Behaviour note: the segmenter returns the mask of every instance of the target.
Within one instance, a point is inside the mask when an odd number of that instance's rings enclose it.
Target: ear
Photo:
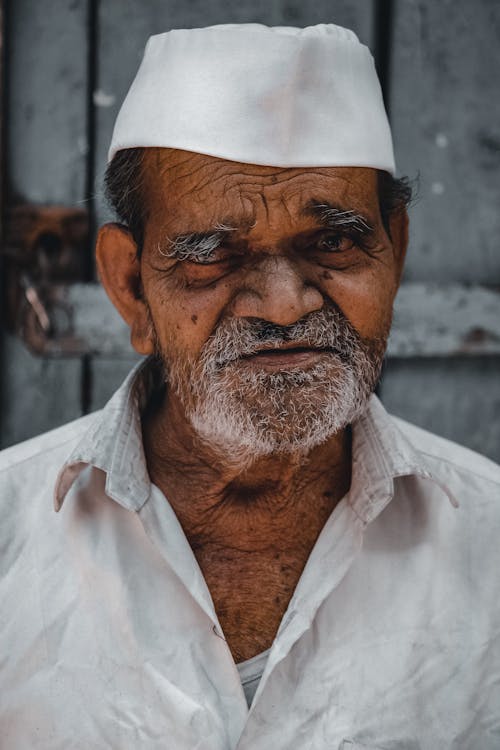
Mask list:
[[[409,232],[409,219],[406,209],[395,210],[391,215],[389,219],[390,236],[393,247],[397,276],[397,281],[399,285],[403,271],[404,263],[408,246]]]
[[[113,223],[108,223],[101,227],[98,233],[96,247],[96,260],[100,278],[109,298],[131,329],[131,344],[138,353],[147,355],[154,352],[154,339],[152,325],[148,308],[143,298],[141,287],[140,261],[137,256],[137,247],[129,231],[123,226]]]

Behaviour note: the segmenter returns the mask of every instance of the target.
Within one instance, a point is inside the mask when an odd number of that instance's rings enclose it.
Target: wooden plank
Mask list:
[[[79,360],[54,361],[47,358],[40,358],[30,354],[20,340],[9,335],[4,342],[2,398],[1,409],[2,435],[2,448],[11,445],[48,430],[80,416],[81,369]]]
[[[11,199],[17,198],[25,201],[69,205],[83,202],[85,191],[87,143],[86,123],[87,47],[87,0],[46,0],[42,3],[34,3],[30,0],[17,0],[10,4],[8,33],[10,39],[8,120],[7,133],[8,149],[8,167]]]
[[[407,282],[401,287],[395,304],[394,323],[388,347],[388,356],[400,358],[495,355],[500,355],[500,292],[496,290],[455,284],[446,286]],[[129,329],[109,300],[102,287],[97,284],[75,284],[64,289],[63,301],[65,308],[71,309],[72,327],[71,336],[65,341],[54,341],[50,343],[52,356],[66,356],[81,352],[96,357],[129,359],[133,353],[129,339]]]
[[[402,285],[396,301],[393,325],[388,352],[389,356],[406,357],[432,357],[461,355],[500,354],[500,291],[482,287],[457,284],[442,285],[406,282]]]
[[[9,96],[7,104],[8,120],[7,124],[9,195],[10,202],[58,203],[65,205],[81,204],[85,196],[87,53],[87,0],[46,0],[42,3],[34,3],[29,0],[17,0],[9,6]],[[18,340],[4,334],[2,343],[3,381],[1,396],[1,445],[6,446],[79,416],[81,412],[81,365],[79,359],[60,362],[32,357]]]
[[[90,406],[90,411],[102,408],[132,369],[139,361],[142,358],[138,355],[130,353],[128,357],[115,358],[101,357],[94,359],[92,369],[92,376],[93,380],[91,401]]]
[[[498,358],[493,357],[472,359],[460,358],[443,358],[434,360],[396,359],[387,361],[381,389],[381,398],[386,408],[406,420],[477,451],[500,463],[500,370]]]
[[[133,352],[130,342],[130,332],[128,327],[112,304],[102,287],[98,284],[75,284],[67,288],[66,304],[73,312],[73,334],[75,342],[75,352],[79,349],[95,357],[100,356],[107,358],[129,359]],[[101,392],[107,389],[106,385],[99,385],[97,376],[93,376],[93,383]],[[93,396],[92,403],[96,400]],[[57,349],[54,354],[58,354]]]
[[[500,255],[497,249],[500,226],[500,183],[497,177],[500,165],[500,100],[497,81],[500,64],[500,6],[496,0],[472,3],[467,0],[407,0],[394,3],[394,26],[391,59],[390,106],[398,172],[412,176],[421,172],[419,199],[410,212],[411,225],[410,242],[405,278],[412,282],[467,285],[498,284],[500,279]],[[463,443],[498,459],[498,414],[500,357],[451,359],[390,361],[380,388],[388,407],[409,420]],[[498,353],[498,329],[494,318],[500,319],[497,305],[475,291],[461,307],[461,294],[458,288],[448,300],[431,292],[424,298],[407,299],[408,308],[400,314],[401,335],[396,315],[393,343],[401,350],[407,331],[409,351],[443,354],[481,352]],[[409,327],[406,313],[419,329]]]
[[[93,98],[96,106],[95,173],[96,216],[99,224],[114,218],[104,202],[102,184],[106,163],[106,157],[117,112],[138,68],[148,36],[175,28],[190,28],[222,23],[236,23],[255,22],[270,25],[288,25],[303,26],[326,22],[333,22],[353,28],[364,42],[371,43],[373,35],[373,3],[366,0],[318,0],[314,3],[305,3],[301,0],[248,0],[236,3],[228,3],[224,0],[150,0],[146,3],[139,3],[134,0],[100,0],[98,17],[99,39],[97,83]],[[93,389],[92,404],[101,404],[103,397],[119,384],[123,374],[122,367],[104,366],[97,361],[93,366],[92,375]],[[130,351],[128,343],[123,348],[123,342],[129,339],[123,328],[107,329],[105,324],[99,347],[106,356],[124,357],[124,351]],[[104,303],[103,308],[106,321],[110,320],[108,307]],[[84,325],[83,316],[78,319]]]
[[[393,39],[390,94],[391,116],[399,173],[415,176],[420,171],[421,181],[418,201],[411,210],[411,239],[406,271],[406,279],[448,283],[452,281],[491,284],[500,279],[500,254],[497,249],[500,232],[500,179],[500,99],[498,87],[498,72],[500,68],[500,5],[497,0],[483,0],[477,3],[466,0],[406,0],[394,3],[395,22]]]

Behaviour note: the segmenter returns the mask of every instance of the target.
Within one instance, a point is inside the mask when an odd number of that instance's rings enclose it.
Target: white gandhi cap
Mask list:
[[[391,134],[371,53],[350,30],[331,24],[322,24],[305,28],[273,27],[253,23],[220,25],[193,29],[176,29],[149,38],[139,70],[117,117],[108,156],[110,161],[118,150],[136,147],[173,147],[241,162],[282,167],[359,166],[378,168],[394,174],[395,168]]]

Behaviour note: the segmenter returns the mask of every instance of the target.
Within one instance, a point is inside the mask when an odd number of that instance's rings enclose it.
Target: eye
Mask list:
[[[189,262],[196,265],[212,265],[221,262],[221,258],[219,258],[213,254],[209,256],[189,259]]]
[[[227,252],[224,252],[222,248],[218,248],[207,252],[189,254],[184,260],[194,265],[212,265],[226,261],[228,258]]]
[[[179,266],[186,279],[192,284],[208,282],[222,278],[237,271],[241,267],[242,261],[242,254],[234,250],[222,247],[213,250],[192,256]]]
[[[241,250],[232,246],[221,245],[212,249],[203,249],[200,251],[191,252],[183,258],[180,259],[184,261],[189,265],[194,267],[201,266],[211,266],[219,264],[231,265],[240,261],[244,255]]]
[[[332,254],[345,252],[351,249],[355,244],[352,238],[339,234],[331,234],[322,238],[317,244],[318,249],[323,252]]]

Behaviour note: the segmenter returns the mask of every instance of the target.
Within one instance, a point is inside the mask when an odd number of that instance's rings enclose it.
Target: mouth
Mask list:
[[[295,367],[307,365],[316,362],[327,354],[333,354],[332,348],[322,348],[307,346],[298,346],[296,345],[290,346],[285,345],[277,348],[264,348],[250,355],[244,355],[240,359],[250,364],[273,368],[280,368],[288,366],[293,366]]]

